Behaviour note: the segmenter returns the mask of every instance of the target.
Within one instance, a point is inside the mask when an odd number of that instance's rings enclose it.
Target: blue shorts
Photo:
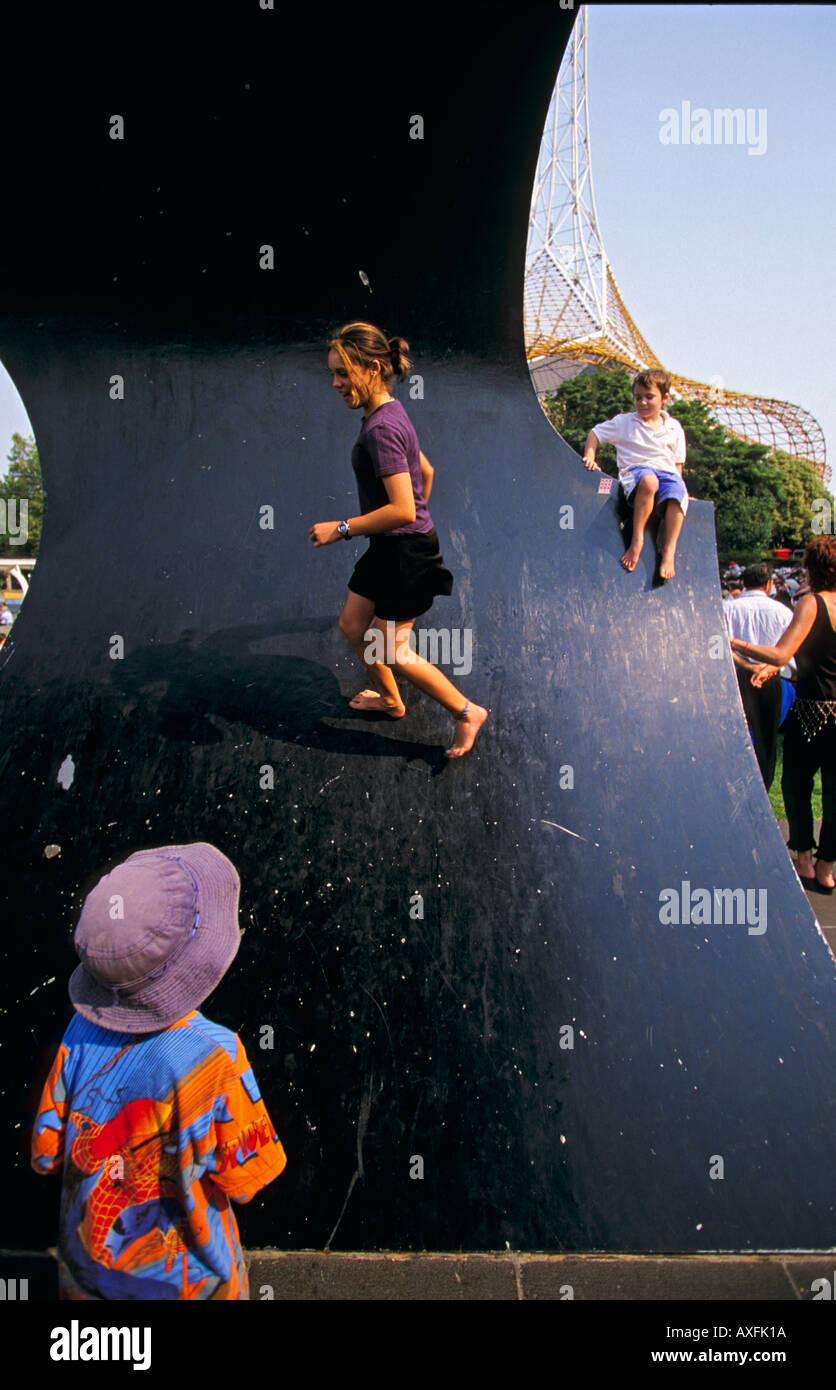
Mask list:
[[[683,479],[679,474],[656,470],[646,465],[637,465],[619,472],[619,478],[629,505],[633,506],[632,494],[638,482],[646,475],[656,476],[659,483],[656,499],[656,504],[674,500],[679,502],[684,515],[687,511],[689,498]]]

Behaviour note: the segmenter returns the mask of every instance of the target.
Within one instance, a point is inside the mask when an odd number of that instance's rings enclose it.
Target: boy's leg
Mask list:
[[[657,476],[645,473],[640,479],[632,496],[633,506],[633,535],[631,544],[621,558],[621,564],[628,571],[634,570],[640,556],[644,537],[645,528],[652,513],[659,484]]]
[[[665,515],[665,542],[660,561],[659,571],[661,579],[668,579],[674,577],[675,573],[674,560],[677,541],[685,518],[685,514],[679,502],[671,498],[666,504]]]

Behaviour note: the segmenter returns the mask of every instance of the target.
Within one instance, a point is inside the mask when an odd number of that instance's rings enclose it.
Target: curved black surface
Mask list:
[[[291,1248],[683,1250],[829,1247],[834,1243],[832,1058],[836,1012],[835,966],[787,861],[747,739],[723,632],[710,506],[693,503],[681,540],[677,580],[653,590],[650,555],[625,576],[613,505],[539,413],[522,354],[522,271],[530,190],[551,84],[573,16],[551,3],[525,5],[502,27],[458,6],[404,12],[362,39],[319,10],[287,36],[281,13],[233,5],[205,20],[145,6],[142,31],[128,33],[92,10],[39,32],[41,97],[14,155],[19,178],[36,179],[41,216],[35,225],[5,221],[0,355],[23,395],[39,443],[48,498],[42,555],[21,617],[0,657],[3,962],[4,1178],[16,1195],[2,1243],[33,1248],[54,1241],[58,1191],[27,1172],[26,1129],[43,1069],[69,1015],[70,935],[82,893],[105,866],[142,845],[205,838],[227,851],[242,873],[243,950],[206,1012],[240,1031],[289,1154],[288,1172],[241,1215],[245,1242]],[[442,758],[450,721],[426,698],[407,691],[408,717],[397,726],[351,717],[344,701],[359,677],[335,624],[354,547],[310,548],[307,526],[355,508],[348,457],[357,426],[329,386],[321,337],[340,320],[360,313],[411,339],[425,396],[405,402],[437,474],[431,505],[457,589],[432,610],[434,625],[472,629],[475,665],[460,685],[492,711],[475,753],[453,767]],[[660,923],[660,892],[682,886],[766,890],[767,930]],[[12,71],[1,90],[7,126],[25,82]],[[277,269],[258,271],[258,247],[273,243]],[[125,142],[108,140],[110,114],[125,115]],[[411,115],[424,115],[425,140],[409,140]],[[112,375],[124,376],[125,400],[109,399]],[[259,527],[263,506],[275,508],[274,530]],[[124,637],[124,659],[110,658],[112,635]]]

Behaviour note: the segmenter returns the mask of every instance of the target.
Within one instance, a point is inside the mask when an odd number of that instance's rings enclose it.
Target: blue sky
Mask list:
[[[719,376],[726,387],[792,401],[814,414],[825,432],[829,461],[836,473],[836,405],[829,330],[836,322],[836,279],[833,265],[836,213],[836,6],[696,6],[592,5],[589,12],[590,141],[595,198],[605,249],[627,309],[659,358],[672,369],[703,382]],[[694,107],[766,110],[766,150],[750,156],[744,146],[664,144],[659,140],[661,110],[680,109],[684,100]]]
[[[33,433],[28,417],[16,389],[5,368],[0,364],[0,476],[8,470],[7,458],[11,445],[11,437],[14,432],[27,436]]]
[[[589,16],[590,123],[594,188],[604,245],[629,312],[661,361],[684,375],[756,394],[791,400],[815,414],[824,429],[830,461],[836,472],[836,405],[829,329],[836,321],[836,282],[832,261],[836,219],[836,6],[706,6],[592,5]],[[766,111],[766,149],[762,155],[749,156],[744,146],[664,144],[659,140],[661,110],[680,109],[683,101],[711,110],[727,107]],[[16,393],[0,368],[0,459],[5,460],[12,431],[32,432]]]

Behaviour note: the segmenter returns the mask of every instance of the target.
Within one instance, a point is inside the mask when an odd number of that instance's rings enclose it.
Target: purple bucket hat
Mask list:
[[[217,986],[237,953],[241,937],[238,922],[239,875],[227,857],[211,844],[201,842],[137,851],[103,877],[85,900],[73,940],[81,962],[69,980],[69,996],[78,1014],[108,1030],[143,1034],[164,1029],[197,1008]]]

